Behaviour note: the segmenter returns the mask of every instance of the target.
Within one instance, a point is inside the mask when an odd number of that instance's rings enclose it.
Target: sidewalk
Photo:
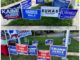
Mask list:
[[[79,53],[73,52],[67,52],[67,55],[79,56]]]

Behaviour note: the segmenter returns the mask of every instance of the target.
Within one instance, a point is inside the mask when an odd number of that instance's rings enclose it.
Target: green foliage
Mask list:
[[[72,4],[70,4],[69,7],[69,9],[73,9],[74,8]]]
[[[12,3],[14,3],[19,1],[21,0],[1,0],[1,7],[6,6]]]

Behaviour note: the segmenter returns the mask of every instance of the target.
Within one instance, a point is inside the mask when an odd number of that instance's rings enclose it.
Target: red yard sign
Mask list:
[[[51,55],[50,57],[49,52],[48,50],[38,50],[38,53],[37,58],[40,59],[51,59]]]
[[[28,45],[20,44],[16,44],[17,53],[18,52],[20,52],[28,54]]]

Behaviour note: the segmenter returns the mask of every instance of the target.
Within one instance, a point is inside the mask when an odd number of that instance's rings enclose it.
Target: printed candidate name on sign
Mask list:
[[[32,41],[32,45],[35,46],[39,45],[38,44],[38,41]]]
[[[66,40],[66,38],[63,38],[63,44],[65,44]],[[71,38],[69,38],[68,43],[69,45],[71,42]]]
[[[23,13],[23,18],[26,19],[36,20],[37,19],[41,19],[41,10],[33,9],[22,9]]]
[[[22,18],[21,8],[20,4],[18,4],[16,5],[6,9],[1,9],[1,13],[4,19],[13,19]]]
[[[67,9],[70,3],[70,0],[54,0],[53,3],[53,7],[59,7],[60,8],[59,11],[61,12],[62,9],[64,9],[62,8]]]
[[[31,30],[18,30],[18,35],[20,38],[23,37],[27,36],[32,35]]]
[[[18,53],[22,53],[27,55],[28,53],[28,45],[20,44],[16,44],[16,48]]]
[[[25,0],[27,1],[22,1],[21,3],[22,9],[25,9],[30,7],[31,5],[31,0]]]
[[[73,19],[75,16],[78,10],[72,9],[62,9],[60,17],[62,19]]]
[[[28,46],[28,54],[31,55],[37,55],[37,46]]]
[[[45,45],[53,45],[53,39],[49,39],[45,41]]]
[[[59,7],[51,7],[45,6],[41,6],[41,16],[54,17],[58,17],[59,9]]]
[[[11,54],[18,55],[16,48],[16,46],[9,46],[9,53]]]
[[[36,4],[44,4],[44,0],[36,0]]]
[[[38,50],[37,60],[51,60],[51,56],[49,55],[49,51],[47,50]]]
[[[57,46],[51,45],[50,48],[50,55],[61,57],[66,57],[67,47],[63,46]]]

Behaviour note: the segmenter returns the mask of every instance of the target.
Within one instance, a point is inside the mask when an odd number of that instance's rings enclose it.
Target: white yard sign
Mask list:
[[[41,6],[41,16],[54,17],[58,17],[59,11],[59,7],[51,7],[45,6]]]

